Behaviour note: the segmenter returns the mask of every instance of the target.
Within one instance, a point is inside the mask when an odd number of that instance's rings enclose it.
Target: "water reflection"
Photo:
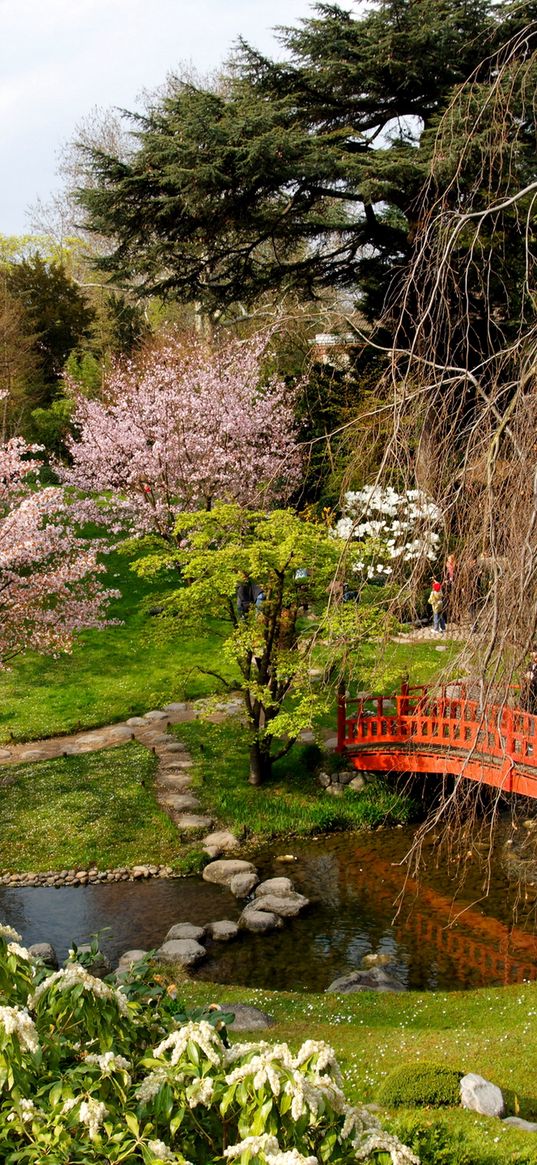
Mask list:
[[[537,942],[534,932],[533,909],[520,905],[517,918],[513,913],[513,894],[499,862],[495,866],[490,896],[480,902],[483,871],[476,865],[460,893],[446,868],[431,855],[419,883],[408,878],[401,909],[394,908],[406,875],[401,861],[412,839],[409,831],[386,831],[369,835],[343,835],[295,842],[295,863],[284,867],[270,849],[253,856],[264,877],[289,873],[298,889],[312,900],[310,911],[269,936],[242,935],[231,945],[213,944],[196,975],[204,979],[285,990],[324,990],[331,980],[360,966],[364,955],[376,951],[394,957],[398,977],[410,988],[435,990],[499,984],[537,978]],[[25,942],[49,940],[63,958],[71,941],[80,942],[109,926],[102,945],[114,959],[129,946],[156,947],[174,922],[189,921],[200,924],[219,918],[237,919],[241,906],[225,888],[193,879],[61,889],[0,889],[0,915],[21,933]]]

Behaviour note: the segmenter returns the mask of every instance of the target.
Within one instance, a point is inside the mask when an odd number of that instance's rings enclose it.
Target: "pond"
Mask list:
[[[195,973],[195,977],[225,983],[282,990],[323,991],[335,977],[360,967],[364,954],[377,951],[392,956],[399,978],[411,989],[445,990],[503,984],[537,978],[537,933],[535,927],[535,898],[523,900],[508,879],[499,858],[493,862],[491,892],[483,898],[483,865],[474,854],[462,889],[456,873],[430,849],[419,881],[405,878],[405,868],[400,864],[412,841],[412,830],[386,829],[374,833],[342,834],[287,842],[252,856],[263,877],[286,874],[311,901],[311,907],[298,919],[286,922],[282,930],[261,937],[243,933],[232,944],[212,944],[208,958]],[[72,940],[80,943],[101,931],[103,948],[115,961],[124,950],[134,947],[149,949],[159,946],[171,924],[182,921],[202,924],[221,918],[237,919],[242,907],[225,887],[216,886],[195,878],[66,888],[0,888],[0,918],[16,928],[25,942],[50,941],[63,959]],[[297,859],[287,865],[278,860],[286,848]]]

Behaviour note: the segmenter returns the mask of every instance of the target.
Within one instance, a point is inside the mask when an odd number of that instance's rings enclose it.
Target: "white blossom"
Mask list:
[[[20,943],[13,941],[15,942],[9,942],[7,946],[8,953],[17,955],[20,958],[26,961],[31,961],[31,957],[27,949],[19,944]]]
[[[79,1101],[79,1098],[67,1098],[64,1103],[61,1110],[62,1115],[66,1115],[76,1106]]]
[[[17,932],[11,927],[6,924],[0,924],[0,937],[10,941],[19,942],[21,941],[21,935]]]
[[[166,1071],[163,1067],[147,1075],[138,1086],[135,1095],[143,1103],[149,1103],[158,1093],[167,1079]]]
[[[404,1145],[395,1137],[390,1134],[379,1131],[368,1134],[367,1140],[353,1143],[357,1161],[369,1162],[372,1153],[376,1150],[389,1153],[393,1165],[420,1165],[420,1160],[408,1147]]]
[[[81,985],[86,991],[90,991],[97,997],[114,1001],[123,1015],[129,1015],[127,1000],[121,991],[106,984],[92,975],[81,965],[73,963],[46,978],[37,988],[29,1000],[29,1006],[34,1010],[42,995],[48,991],[52,986],[56,986],[60,991],[67,991],[74,987]]]
[[[195,1108],[199,1104],[209,1108],[213,1098],[214,1088],[214,1080],[210,1077],[195,1079],[187,1091],[188,1104],[191,1109]]]
[[[35,1026],[26,1009],[17,1008],[17,1007],[0,1006],[0,1022],[8,1035],[15,1034],[23,1050],[33,1052],[37,1052],[39,1045]]]
[[[171,1049],[170,1063],[174,1066],[178,1063],[187,1047],[189,1041],[195,1042],[203,1052],[208,1060],[218,1068],[222,1062],[223,1044],[214,1027],[205,1020],[198,1023],[190,1021],[178,1030],[174,1032],[158,1045],[153,1052],[154,1058],[161,1058],[165,1052]]]
[[[299,1153],[295,1148],[289,1151],[283,1151],[273,1154],[266,1154],[267,1162],[271,1165],[318,1165],[318,1159],[314,1156],[310,1156],[306,1157]]]
[[[118,1055],[111,1051],[109,1051],[100,1055],[96,1054],[87,1055],[85,1059],[85,1064],[97,1065],[100,1068],[103,1075],[108,1076],[115,1071],[123,1070],[127,1071],[131,1067],[130,1063],[125,1057]]]
[[[25,1125],[35,1117],[38,1111],[36,1108],[33,1100],[31,1100],[26,1096],[22,1096],[19,1105],[21,1112],[21,1120]]]
[[[89,1132],[90,1140],[94,1140],[97,1137],[99,1129],[108,1113],[106,1106],[101,1102],[90,1097],[80,1103],[79,1117],[80,1123],[85,1124]]]
[[[224,1156],[232,1160],[240,1156],[247,1151],[253,1156],[262,1153],[267,1156],[271,1155],[275,1155],[281,1151],[276,1137],[270,1134],[261,1134],[256,1136],[249,1136],[235,1145],[230,1146],[224,1150]]]
[[[162,1140],[150,1140],[147,1144],[148,1149],[154,1156],[156,1160],[164,1162],[176,1162],[177,1158],[168,1146]]]

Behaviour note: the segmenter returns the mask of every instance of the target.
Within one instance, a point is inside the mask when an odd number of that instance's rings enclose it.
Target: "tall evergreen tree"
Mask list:
[[[486,83],[491,53],[517,20],[536,5],[487,0],[378,0],[366,12],[356,16],[334,4],[318,3],[311,17],[278,33],[287,56],[275,63],[240,41],[224,86],[216,92],[176,80],[145,115],[132,115],[135,149],[124,157],[84,144],[89,182],[78,194],[89,228],[111,239],[111,250],[100,263],[115,279],[144,293],[203,300],[208,306],[255,298],[261,292],[295,286],[311,294],[326,285],[360,290],[362,307],[376,317],[391,283],[409,256],[413,235],[424,213],[421,192],[428,165],[427,130],[445,108],[451,91],[474,71],[476,80]]]

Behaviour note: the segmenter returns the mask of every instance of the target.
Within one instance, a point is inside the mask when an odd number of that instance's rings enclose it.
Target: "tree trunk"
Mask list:
[[[272,763],[270,753],[270,748],[258,740],[254,740],[251,744],[250,749],[250,766],[249,783],[255,786],[259,786],[270,777],[272,769]]]

